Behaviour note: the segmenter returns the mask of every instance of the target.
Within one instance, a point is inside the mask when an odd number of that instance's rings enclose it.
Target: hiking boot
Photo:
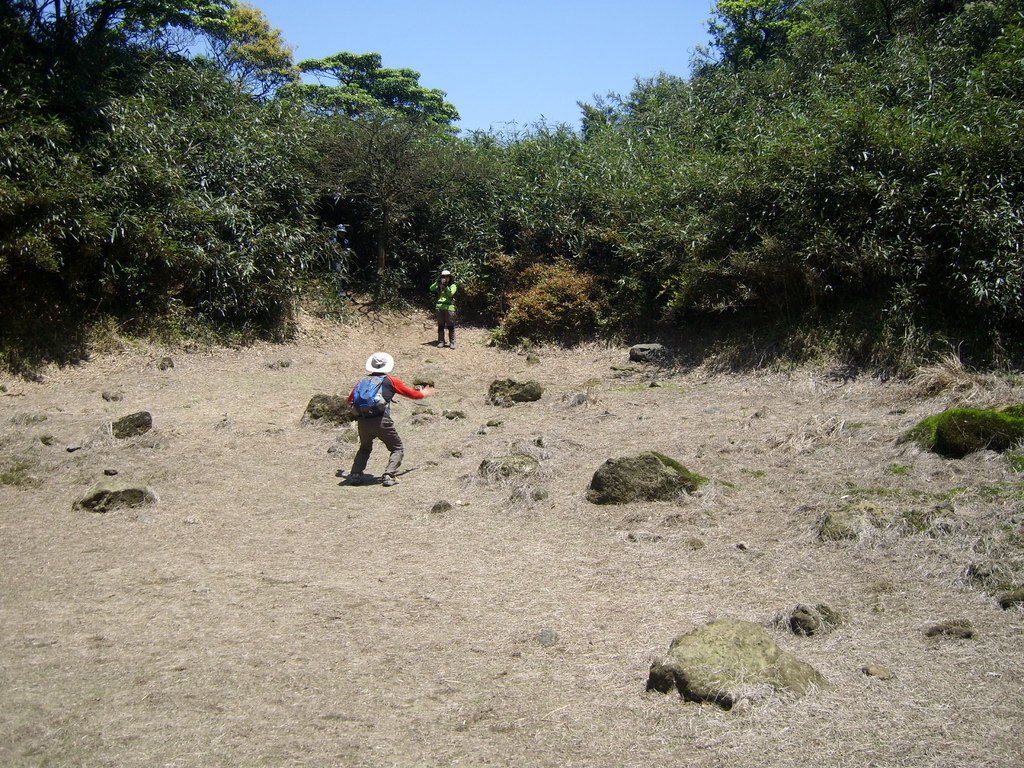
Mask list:
[[[399,480],[392,475],[387,474],[383,476],[382,487],[391,487],[397,484]]]
[[[447,346],[447,344],[446,343],[442,341],[438,341],[436,345],[438,349],[439,348],[442,348]]]
[[[455,349],[456,346],[454,341],[448,345],[451,349]]]

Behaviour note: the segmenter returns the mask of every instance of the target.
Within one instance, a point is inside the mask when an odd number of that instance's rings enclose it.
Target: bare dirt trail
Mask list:
[[[950,497],[966,521],[1024,512],[1019,474],[993,453],[950,462],[895,442],[900,432],[954,399],[916,400],[905,383],[831,379],[823,371],[713,376],[702,370],[612,370],[628,364],[624,346],[539,350],[540,362],[484,345],[483,330],[463,328],[458,350],[435,350],[429,317],[414,316],[341,328],[312,323],[293,345],[173,353],[174,369],[159,371],[160,350],[136,348],[48,374],[43,384],[8,380],[0,405],[0,458],[17,470],[0,489],[0,764],[15,766],[648,766],[890,766],[1024,765],[1024,611],[1001,611],[990,596],[960,579],[972,542],[918,536],[826,545],[814,533],[819,516],[857,493]],[[769,699],[732,713],[644,691],[648,668],[676,635],[713,618],[732,617],[764,623],[796,603],[825,601],[842,612],[847,621],[830,635],[801,638],[772,629],[778,644],[817,667],[833,686],[797,701]],[[399,486],[340,487],[335,472],[350,465],[353,444],[328,454],[341,432],[300,423],[310,396],[347,392],[376,348],[393,353],[399,377],[435,379],[434,417],[415,424],[409,400],[393,408],[407,450]],[[700,495],[673,502],[597,507],[583,497],[592,474],[605,459],[654,449],[713,479]],[[161,500],[152,508],[94,514],[72,506],[106,468],[153,488]],[[542,500],[479,477],[479,463],[520,445],[541,459]],[[536,379],[546,388],[541,401],[505,409],[485,403],[491,380]],[[103,433],[109,420],[144,408],[154,415],[154,431],[124,442]],[[922,627],[947,618],[968,618],[978,631],[975,640],[926,639]],[[896,678],[883,682],[860,672],[869,661],[890,666]],[[1024,391],[1007,386],[990,398],[1024,400]],[[386,458],[378,446],[369,467],[378,476]],[[563,399],[574,392],[590,394],[582,406]],[[440,417],[444,409],[464,411],[465,419]],[[445,513],[430,511],[439,499],[453,504]]]

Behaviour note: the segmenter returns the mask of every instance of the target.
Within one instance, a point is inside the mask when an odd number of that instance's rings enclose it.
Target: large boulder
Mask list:
[[[668,351],[663,345],[656,343],[644,343],[633,345],[629,351],[629,360],[633,362],[638,362],[653,363],[662,361],[666,359],[668,355]]]
[[[345,425],[357,418],[357,414],[347,401],[347,397],[337,395],[317,394],[311,398],[302,417],[302,424],[328,424]]]
[[[148,412],[142,411],[125,416],[112,422],[110,426],[112,435],[116,438],[123,439],[142,435],[152,429],[153,423],[152,415]]]
[[[666,657],[653,661],[646,689],[667,693],[674,689],[687,701],[714,703],[728,710],[740,700],[757,698],[767,693],[787,693],[800,697],[816,687],[825,687],[829,684],[820,673],[811,666],[780,649],[763,627],[750,622],[726,619],[711,622],[673,640]]]
[[[132,508],[156,504],[158,499],[155,493],[148,488],[138,486],[116,479],[105,479],[93,485],[79,501],[75,503],[75,508],[98,513],[105,513],[116,508]]]
[[[657,452],[646,452],[636,456],[608,459],[594,474],[587,493],[587,500],[596,504],[622,504],[644,500],[651,501],[670,500],[686,493],[693,493],[707,479],[690,471],[674,460]]]
[[[903,441],[915,442],[921,448],[949,458],[961,458],[976,451],[985,450],[1003,452],[1024,440],[1024,405],[1011,405],[1002,408],[992,409],[954,408],[924,419],[903,436]]]
[[[519,382],[512,379],[494,380],[488,389],[488,399],[492,404],[504,407],[509,407],[518,402],[530,402],[540,400],[543,393],[543,387],[536,381]]]

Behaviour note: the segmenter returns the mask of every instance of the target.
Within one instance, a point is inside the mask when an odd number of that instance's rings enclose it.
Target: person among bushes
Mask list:
[[[436,296],[437,346],[440,348],[447,347],[455,349],[455,308],[454,297],[457,290],[457,286],[450,271],[444,268],[441,273],[439,279],[430,286],[430,292]],[[445,340],[445,329],[447,329],[448,341]]]
[[[344,485],[363,485],[372,480],[364,472],[371,454],[374,440],[379,439],[391,453],[381,482],[384,487],[397,485],[396,473],[402,462],[404,455],[403,444],[390,414],[391,402],[396,393],[417,401],[434,393],[433,387],[425,386],[418,390],[408,386],[396,376],[389,375],[395,364],[393,357],[386,352],[375,352],[366,361],[365,368],[369,375],[359,381],[348,396],[348,403],[360,414],[357,421],[360,445]]]

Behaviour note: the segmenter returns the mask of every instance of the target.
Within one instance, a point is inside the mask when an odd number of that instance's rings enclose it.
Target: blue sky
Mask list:
[[[443,90],[461,113],[460,129],[505,131],[526,128],[543,119],[550,123],[568,123],[578,128],[580,113],[576,103],[610,92],[627,95],[637,77],[647,78],[662,72],[687,77],[694,48],[707,42],[706,24],[714,0],[507,0],[500,2],[481,0],[245,0],[259,9],[294,49],[296,60],[318,58],[342,51],[381,53],[384,67],[407,67],[421,72],[420,85]]]

